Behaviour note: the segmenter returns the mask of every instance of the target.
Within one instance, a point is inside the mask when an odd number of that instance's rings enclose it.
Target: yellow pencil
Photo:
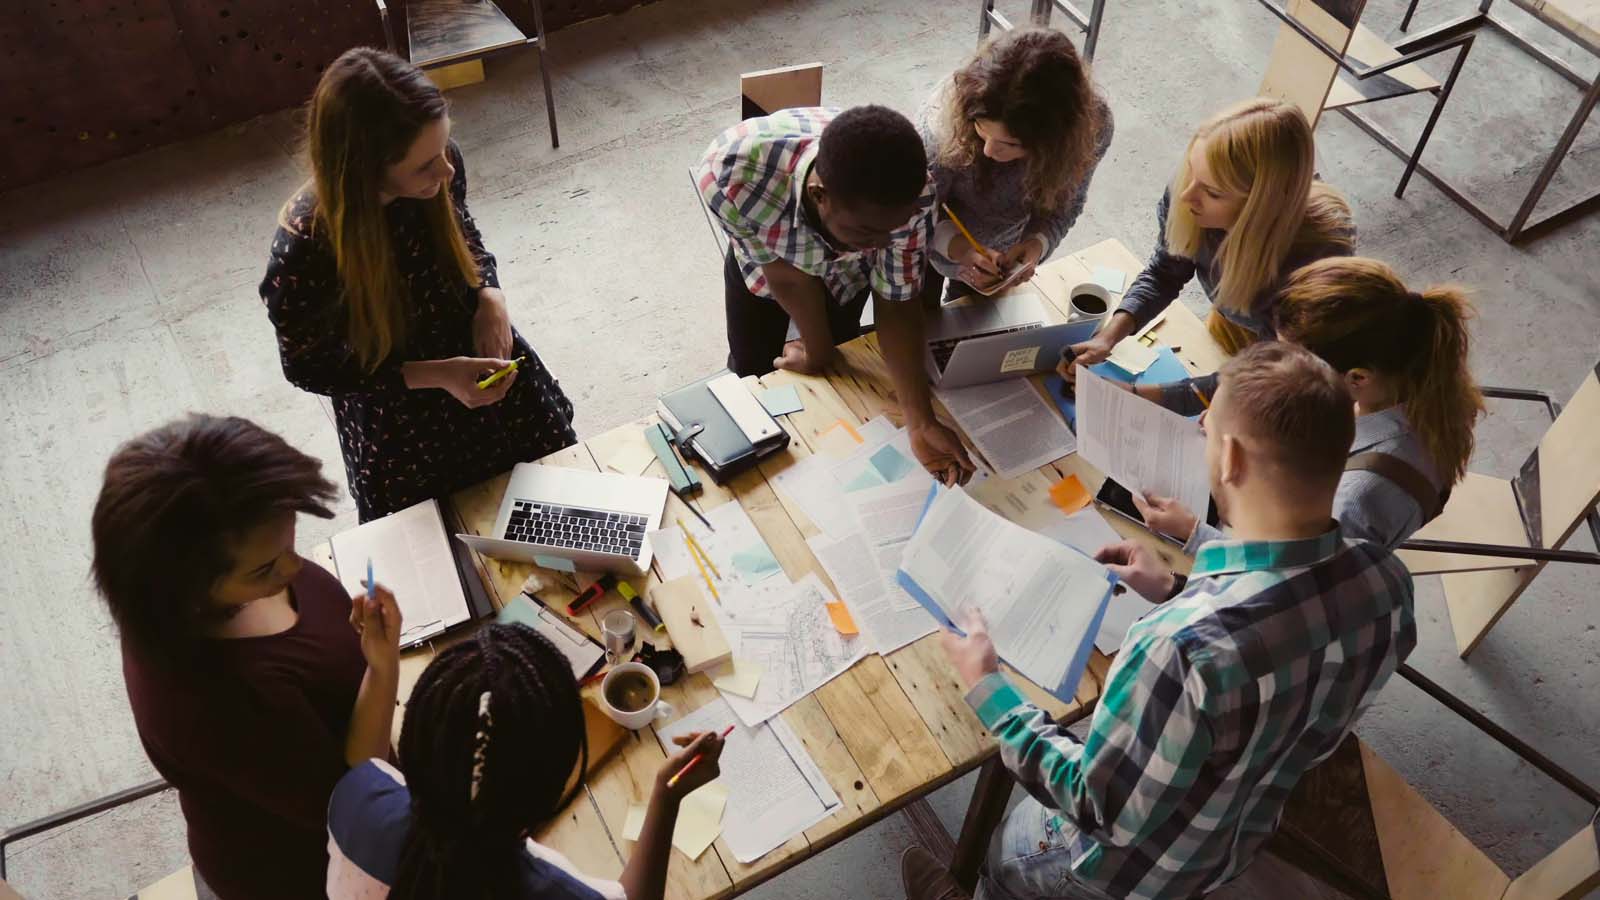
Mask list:
[[[1209,401],[1200,389],[1191,381],[1189,385],[1193,392],[1199,399],[1205,409],[1209,410],[1210,405]]]
[[[977,240],[948,205],[947,203],[941,203],[941,206],[952,222],[975,249],[988,256],[995,257],[995,253]]]
[[[686,545],[694,561],[714,600],[720,603],[720,597],[711,578],[707,572],[699,550],[698,543],[685,530]]]
[[[712,560],[685,525],[681,517],[675,517],[678,524],[685,537],[686,544],[704,560],[705,565],[709,567],[716,579],[720,581],[720,573]]]
[[[490,387],[502,379],[510,373],[518,369],[523,359],[520,355],[517,359],[513,360],[505,367],[493,373],[477,383],[477,387],[481,390]]]

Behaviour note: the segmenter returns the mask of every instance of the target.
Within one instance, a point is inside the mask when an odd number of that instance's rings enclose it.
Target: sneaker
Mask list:
[[[920,846],[913,846],[904,852],[901,859],[902,881],[908,900],[972,900],[972,896],[957,883],[947,868],[929,852]]]

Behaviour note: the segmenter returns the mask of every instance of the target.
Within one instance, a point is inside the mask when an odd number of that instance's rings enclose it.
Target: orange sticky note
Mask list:
[[[1050,488],[1049,494],[1053,502],[1064,512],[1070,515],[1087,506],[1091,500],[1091,496],[1076,475],[1069,475]]]
[[[849,636],[858,634],[859,630],[848,609],[842,601],[834,601],[825,603],[833,624],[838,631],[843,635]]]

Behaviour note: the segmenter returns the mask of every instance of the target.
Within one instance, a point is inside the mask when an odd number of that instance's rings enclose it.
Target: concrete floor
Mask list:
[[[151,777],[126,706],[113,631],[88,582],[88,518],[105,457],[121,439],[191,409],[248,415],[339,470],[336,437],[325,408],[281,379],[271,330],[255,293],[277,207],[300,181],[294,114],[285,113],[0,197],[0,501],[0,708],[8,711],[0,751],[0,823],[14,824]],[[515,318],[576,402],[580,435],[592,435],[651,410],[655,395],[722,364],[720,265],[683,169],[719,129],[735,121],[738,72],[822,59],[829,104],[881,102],[909,111],[973,46],[976,2],[910,0],[668,1],[559,32],[552,41],[562,148],[551,150],[531,54],[491,64],[488,82],[453,92],[455,135],[467,154],[472,207],[499,262]],[[1341,116],[1328,116],[1318,128],[1321,175],[1350,195],[1363,252],[1390,261],[1415,284],[1457,280],[1477,289],[1475,369],[1484,383],[1541,387],[1565,399],[1597,357],[1600,308],[1600,215],[1521,248],[1507,246],[1420,178],[1401,201],[1391,195],[1402,165]],[[1245,0],[1112,0],[1107,11],[1097,75],[1116,112],[1117,133],[1067,250],[1116,236],[1142,255],[1153,237],[1153,207],[1192,126],[1219,106],[1254,93],[1276,28],[1267,13]],[[1456,658],[1437,579],[1420,579],[1417,666],[1590,781],[1600,781],[1600,708],[1584,699],[1600,685],[1600,620],[1592,573],[1568,566],[1548,569],[1466,664]],[[1363,735],[1509,872],[1520,872],[1576,830],[1589,814],[1583,805],[1402,683],[1391,686],[1361,726]],[[1426,157],[1509,213],[1578,101],[1574,90],[1496,37],[1481,37]],[[13,848],[11,880],[29,898],[121,897],[185,863],[182,819],[170,794]],[[911,833],[897,816],[754,892],[760,898],[898,897],[897,857]],[[1535,413],[1497,403],[1481,428],[1475,471],[1512,475],[1542,431]],[[1555,199],[1600,184],[1600,126],[1590,125],[1551,192]],[[1427,110],[1422,100],[1401,100],[1376,111],[1401,135],[1415,135]],[[334,522],[303,521],[300,541],[307,548],[355,521],[348,501]],[[935,805],[954,831],[971,785],[963,781],[935,796]],[[1365,21],[1384,34],[1398,21],[1398,0],[1372,0]],[[1423,3],[1423,25],[1466,10],[1466,0]],[[1026,4],[1004,0],[1000,7],[1020,19]],[[1563,49],[1586,72],[1594,61]]]

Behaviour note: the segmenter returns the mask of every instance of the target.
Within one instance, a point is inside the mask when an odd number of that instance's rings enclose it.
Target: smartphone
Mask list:
[[[1112,479],[1106,478],[1095,499],[1101,506],[1144,527],[1144,520],[1133,500],[1132,494],[1128,489]],[[1215,500],[1211,499],[1208,504],[1206,523],[1220,528]],[[1159,537],[1181,547],[1184,543],[1183,539],[1151,531]]]

